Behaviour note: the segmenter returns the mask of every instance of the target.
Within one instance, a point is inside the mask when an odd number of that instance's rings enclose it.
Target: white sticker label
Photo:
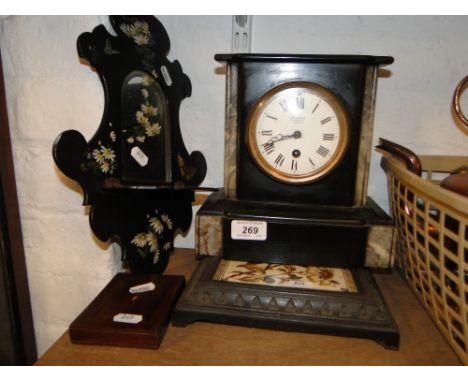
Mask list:
[[[160,68],[162,74],[165,82],[166,82],[167,86],[171,86],[172,84],[172,80],[166,67],[167,66],[162,65]]]
[[[149,282],[144,284],[134,286],[129,289],[129,292],[133,294],[145,292],[154,290],[155,289],[155,285],[153,282]]]
[[[231,225],[231,238],[235,240],[255,240],[262,241],[266,240],[267,236],[267,222],[263,221],[256,221],[236,220],[232,220]]]
[[[137,162],[141,167],[145,167],[148,163],[148,158],[142,150],[137,146],[134,146],[131,151],[131,155]]]
[[[142,321],[143,317],[142,315],[125,313],[119,313],[114,316],[113,319],[114,322],[126,323],[133,324],[137,324]]]

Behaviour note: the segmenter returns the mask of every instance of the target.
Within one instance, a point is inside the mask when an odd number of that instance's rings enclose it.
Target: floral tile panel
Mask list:
[[[277,287],[310,289],[326,291],[345,292],[357,293],[358,291],[350,270],[344,269],[281,264],[255,263],[241,261],[221,260],[213,279],[219,281],[273,286]]]

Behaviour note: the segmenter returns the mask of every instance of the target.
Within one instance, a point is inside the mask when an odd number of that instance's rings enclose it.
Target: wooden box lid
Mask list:
[[[185,278],[180,276],[149,274],[138,274],[118,273],[90,304],[71,324],[69,329],[70,337],[73,343],[98,345],[159,348],[168,326],[173,308],[179,297],[185,285]],[[138,314],[143,316],[142,321],[137,324],[121,323],[113,321],[114,316],[120,313]],[[153,282],[156,286],[155,290],[134,294],[130,293],[129,289],[134,286],[143,284]]]

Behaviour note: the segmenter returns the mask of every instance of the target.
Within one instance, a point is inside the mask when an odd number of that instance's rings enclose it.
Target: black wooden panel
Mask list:
[[[263,241],[233,239],[231,235],[231,227],[232,217],[224,220],[224,246],[223,257],[234,260],[240,260],[254,262],[280,263],[319,266],[346,268],[355,268],[364,266],[368,230],[367,226],[352,225],[316,224],[306,224],[295,221],[279,221],[272,219],[267,219],[267,239]]]

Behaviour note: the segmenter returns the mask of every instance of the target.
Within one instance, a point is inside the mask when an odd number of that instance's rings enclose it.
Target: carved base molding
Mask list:
[[[196,321],[200,321],[274,329],[367,338],[375,340],[386,348],[397,349],[399,345],[399,333],[398,328],[385,303],[369,270],[365,269],[353,270],[353,276],[358,289],[358,293],[340,292],[330,292],[274,287],[262,285],[250,285],[212,280],[221,258],[206,257],[201,260],[199,265],[173,312],[172,323],[176,326],[185,326]]]

